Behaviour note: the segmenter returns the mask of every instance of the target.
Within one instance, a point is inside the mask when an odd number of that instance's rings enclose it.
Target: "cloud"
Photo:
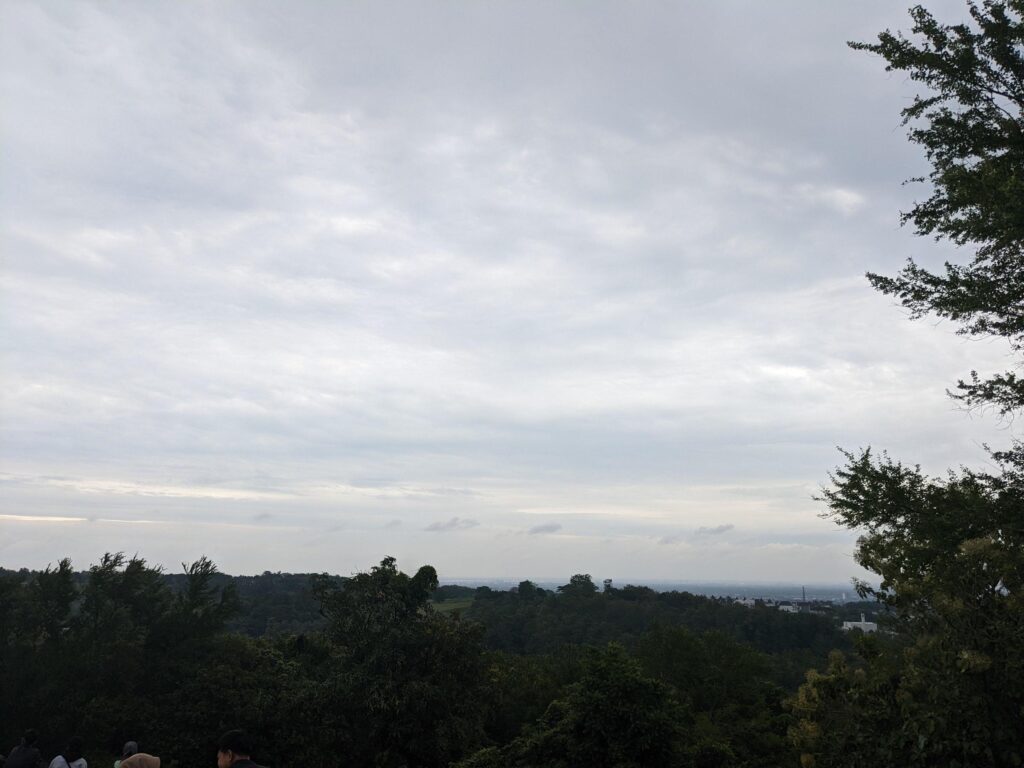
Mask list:
[[[49,523],[83,522],[90,521],[92,518],[84,517],[75,517],[48,515],[30,515],[0,514],[0,520],[21,521]]]
[[[446,521],[440,521],[432,523],[424,528],[425,531],[438,532],[444,532],[458,530],[464,530],[478,526],[479,522],[472,519],[466,519],[458,517],[453,517]]]
[[[730,523],[711,527],[705,526],[700,527],[694,532],[699,536],[715,536],[723,534],[733,530],[735,526]]]
[[[542,524],[531,527],[528,531],[528,535],[536,535],[541,534],[554,533],[562,529],[562,525],[555,523],[549,523],[547,524]]]
[[[715,536],[722,535],[736,528],[732,523],[713,526],[700,526],[693,532],[692,536],[700,537]],[[679,533],[663,535],[658,539],[658,543],[662,545],[673,545],[687,543],[690,538],[690,535]]]
[[[74,521],[95,515],[160,521],[182,529],[163,544],[170,565],[203,550],[203,521],[252,526],[223,544],[223,567],[355,569],[397,546],[412,549],[418,533],[485,527],[515,534],[469,553],[456,536],[432,538],[428,557],[451,573],[559,569],[568,536],[525,540],[522,509],[553,520],[572,513],[588,520],[573,557],[614,571],[677,570],[676,552],[653,543],[684,544],[696,527],[733,519],[753,543],[755,523],[808,532],[826,527],[809,498],[837,459],[832,445],[882,444],[933,471],[963,461],[962,446],[989,441],[987,426],[949,410],[942,388],[970,369],[1003,368],[1002,346],[962,344],[947,328],[908,324],[887,298],[873,295],[861,275],[899,269],[906,254],[941,263],[947,252],[894,226],[914,195],[898,182],[920,172],[919,152],[893,127],[908,89],[841,44],[907,22],[904,10],[890,3],[769,6],[732,2],[629,8],[616,4],[488,4],[470,15],[437,3],[397,17],[388,4],[298,3],[283,16],[258,3],[212,4],[197,15],[158,0],[130,10],[86,1],[56,12],[39,3],[0,3],[0,131],[6,151],[0,181],[0,281],[0,354],[6,373],[0,399],[0,462],[6,469],[0,524],[30,528],[18,515],[64,516],[72,537],[49,536],[65,523],[40,522],[48,535],[0,539],[6,557],[27,565],[46,563],[59,545],[75,556],[133,541],[87,541]],[[312,559],[283,528],[314,532],[345,525]],[[709,564],[740,576],[768,566],[718,560]],[[638,536],[651,551],[618,546]]]

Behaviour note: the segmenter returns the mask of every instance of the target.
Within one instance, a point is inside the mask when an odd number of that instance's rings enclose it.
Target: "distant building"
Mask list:
[[[792,602],[786,601],[782,601],[777,604],[777,608],[781,611],[791,613],[799,613],[800,609],[798,605],[794,605]]]
[[[866,633],[872,633],[878,631],[878,626],[876,622],[870,622],[865,620],[865,615],[861,613],[861,621],[844,621],[842,625],[842,631],[849,631],[858,629]]]

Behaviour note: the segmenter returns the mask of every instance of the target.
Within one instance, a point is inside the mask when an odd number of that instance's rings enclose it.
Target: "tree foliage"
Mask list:
[[[954,471],[939,479],[869,451],[849,455],[823,494],[830,516],[841,525],[863,531],[855,554],[859,563],[882,578],[877,590],[861,584],[861,594],[872,594],[894,612],[894,637],[861,641],[853,658],[834,655],[824,673],[811,672],[792,705],[798,720],[791,732],[806,765],[1019,766],[1024,760],[1020,727],[1024,710],[1024,657],[1019,640],[1024,634],[1024,450],[1018,441],[1010,450],[995,455],[996,472]],[[1022,1],[968,3],[971,23],[944,26],[920,6],[911,10],[913,38],[884,31],[876,44],[852,44],[885,57],[889,70],[904,71],[926,88],[904,111],[911,140],[923,146],[930,165],[931,196],[903,216],[921,232],[976,249],[969,265],[946,264],[944,274],[934,274],[911,262],[896,277],[868,276],[875,288],[898,297],[916,318],[931,312],[958,322],[962,334],[1006,337],[1017,354],[1024,352],[1024,29]],[[971,406],[992,406],[1005,416],[1024,407],[1024,381],[1011,371],[984,379],[975,372],[953,395]]]
[[[748,608],[727,600],[674,591],[658,592],[646,587],[632,585],[595,592],[588,589],[577,594],[571,587],[556,594],[520,585],[517,590],[505,592],[481,589],[465,614],[484,626],[484,643],[491,650],[522,654],[551,653],[568,644],[604,645],[616,641],[632,649],[640,637],[656,626],[683,627],[699,633],[716,631],[763,652],[772,654],[773,668],[782,680],[796,684],[810,665],[824,662],[832,648],[847,648],[847,640],[830,618],[809,613],[787,614],[765,606]]]
[[[590,574],[574,574],[568,583],[557,588],[558,592],[571,597],[590,597],[597,593],[598,589],[594,583]]]
[[[429,598],[438,585],[435,568],[425,565],[410,577],[397,569],[395,558],[388,557],[369,571],[340,581],[320,576],[314,590],[322,604],[327,621],[327,635],[332,643],[331,684],[324,689],[324,704],[339,715],[336,725],[340,738],[331,751],[348,755],[355,764],[386,766],[444,766],[479,745],[483,735],[483,715],[480,701],[484,662],[479,628],[454,616],[434,612]]]
[[[925,87],[902,112],[911,141],[922,146],[932,167],[926,181],[931,186],[930,196],[902,216],[919,232],[977,248],[970,264],[946,264],[943,273],[933,273],[911,260],[897,276],[868,275],[876,289],[899,298],[915,318],[931,313],[956,321],[964,335],[1005,337],[1017,353],[1024,351],[1024,124],[1024,4],[1018,0],[1003,2],[968,3],[971,23],[943,24],[920,5],[911,9],[912,37],[885,31],[875,43],[850,43],[853,48],[872,52],[885,58],[888,70],[904,72]],[[1012,371],[983,378],[973,371],[969,379],[958,383],[956,396],[970,406],[992,405],[1005,415],[1024,407],[1024,379]]]
[[[795,703],[803,722],[794,732],[800,746],[829,766],[860,766],[869,754],[890,765],[1014,766],[1021,762],[1021,714],[1024,710],[1024,658],[1018,638],[1024,637],[1024,485],[1016,473],[990,475],[961,470],[941,479],[928,478],[919,470],[867,452],[848,456],[848,464],[836,472],[833,487],[823,493],[832,517],[842,525],[863,530],[856,552],[858,563],[881,577],[879,588],[860,587],[891,607],[897,639],[886,644],[861,643],[854,664],[837,655],[824,675],[811,675]]]
[[[90,743],[110,749],[141,732],[152,747],[175,744],[182,757],[201,758],[211,736],[194,736],[188,729],[179,728],[179,713],[202,711],[202,703],[180,700],[182,685],[202,673],[201,659],[207,657],[235,607],[232,588],[215,589],[208,586],[217,569],[205,558],[185,567],[185,590],[175,595],[158,569],[149,567],[142,558],[108,553],[82,577],[74,572],[68,559],[37,574],[9,574],[0,581],[0,667],[5,685],[0,686],[0,722],[16,731],[45,724],[43,747],[55,748],[74,734],[88,735]]]
[[[685,713],[666,684],[644,675],[637,662],[627,656],[623,648],[612,645],[601,651],[596,651],[587,659],[581,680],[569,687],[565,695],[552,703],[539,721],[504,747],[487,749],[458,765],[462,768],[567,768],[571,766],[590,766],[594,768],[639,768],[643,766],[683,766]]]
[[[238,726],[257,736],[257,759],[270,765],[439,767],[462,761],[511,760],[510,764],[735,766],[784,764],[792,755],[782,738],[789,718],[782,708],[777,659],[723,635],[658,625],[656,618],[684,608],[706,610],[721,627],[759,613],[724,602],[631,586],[572,594],[548,592],[527,582],[511,592],[480,592],[477,601],[517,612],[527,605],[537,618],[570,624],[584,644],[558,642],[542,653],[484,651],[482,624],[432,607],[437,575],[429,565],[410,575],[399,570],[393,557],[350,577],[316,576],[310,591],[324,611],[319,630],[302,634],[267,633],[259,638],[229,631],[239,601],[235,585],[278,587],[293,598],[302,599],[287,574],[237,579],[222,575],[206,557],[184,566],[180,574],[164,574],[141,559],[114,553],[80,573],[67,560],[38,573],[0,571],[0,738],[10,741],[27,726],[42,730],[44,754],[53,755],[71,735],[83,736],[92,761],[132,738],[170,764],[211,763],[217,734]],[[801,627],[805,618],[774,612],[781,622]],[[541,625],[519,624],[526,633]],[[608,648],[605,638],[625,641]]]

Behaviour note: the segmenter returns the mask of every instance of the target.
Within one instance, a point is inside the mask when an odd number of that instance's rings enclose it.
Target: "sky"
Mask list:
[[[205,553],[229,574],[272,570],[353,573],[393,554],[407,571],[429,562],[445,577],[672,579],[827,583],[864,575],[852,558],[856,535],[823,518],[817,495],[846,450],[870,446],[936,474],[961,464],[985,466],[983,443],[1006,444],[1013,426],[958,409],[944,394],[966,372],[1005,369],[1008,350],[1002,342],[964,339],[947,322],[911,321],[894,300],[871,291],[864,272],[894,273],[910,256],[928,266],[967,256],[899,226],[899,214],[927,191],[901,182],[928,169],[899,121],[916,85],[844,43],[908,26],[905,7],[887,0],[853,3],[372,2],[67,3],[6,0],[0,14],[0,566],[37,568],[67,556],[84,568],[108,551],[136,553],[173,571]],[[960,2],[929,4],[947,22],[965,19]]]

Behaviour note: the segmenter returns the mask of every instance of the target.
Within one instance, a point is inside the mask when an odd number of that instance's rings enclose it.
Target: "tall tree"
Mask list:
[[[994,455],[999,469],[988,474],[962,469],[939,479],[870,451],[849,455],[823,494],[830,516],[842,525],[863,531],[856,553],[857,562],[882,578],[878,590],[860,586],[893,609],[897,634],[893,642],[862,642],[855,664],[836,657],[824,674],[811,674],[793,705],[801,720],[792,733],[807,766],[897,765],[1018,766],[1024,762],[1020,720],[1024,709],[1024,655],[1018,638],[1024,636],[1024,450],[1018,441],[1010,450]],[[920,6],[911,9],[912,37],[885,31],[876,43],[852,43],[852,47],[882,55],[889,70],[905,72],[926,87],[903,112],[913,142],[922,145],[931,164],[931,195],[902,217],[920,232],[975,249],[966,265],[949,264],[937,275],[911,261],[896,277],[868,275],[875,288],[899,298],[915,318],[932,313],[958,322],[962,334],[1003,336],[1017,354],[1024,352],[1024,4],[1021,0],[968,2],[969,22],[945,26]],[[1006,416],[1024,408],[1024,380],[1011,371],[983,378],[974,372],[952,395],[970,406],[992,407]]]
[[[314,588],[329,622],[327,631],[335,650],[331,681],[322,691],[323,704],[337,712],[336,732],[344,739],[335,745],[336,753],[348,755],[354,765],[444,767],[478,744],[483,735],[483,712],[480,699],[485,670],[480,628],[453,615],[436,613],[429,600],[438,583],[435,568],[423,565],[412,577],[398,570],[395,559],[390,556],[369,571],[340,581],[326,577],[318,577]]]
[[[592,579],[591,574],[576,574],[570,577],[570,583],[557,587],[557,591],[565,595],[577,597],[590,597],[597,593],[597,588]]]
[[[1024,1],[967,3],[971,22],[945,26],[920,5],[911,9],[912,38],[885,30],[876,43],[850,43],[853,48],[872,52],[885,58],[888,71],[904,72],[926,87],[902,112],[911,141],[922,146],[932,167],[928,177],[912,180],[930,184],[930,195],[902,216],[919,234],[948,239],[957,244],[977,247],[973,259],[965,265],[946,263],[943,273],[933,273],[911,260],[897,276],[868,275],[874,287],[899,298],[915,318],[931,313],[960,323],[960,333],[975,336],[995,335],[1008,339],[1016,353],[1024,352],[1024,22]],[[973,371],[968,381],[959,382],[955,396],[970,406],[992,405],[1005,414],[1024,408],[1024,379],[1012,371],[983,378]]]
[[[826,674],[811,676],[797,700],[797,711],[804,723],[793,731],[799,746],[826,766],[857,766],[871,763],[904,765],[1019,766],[1024,755],[1020,717],[1024,709],[1024,656],[1019,639],[1024,636],[1024,483],[1018,472],[993,476],[962,470],[942,479],[928,478],[919,470],[867,452],[849,456],[848,465],[835,473],[834,486],[823,493],[832,517],[842,525],[863,530],[856,553],[857,562],[882,578],[877,590],[861,585],[862,594],[873,593],[893,610],[895,642],[861,645],[857,664],[834,658]]]

